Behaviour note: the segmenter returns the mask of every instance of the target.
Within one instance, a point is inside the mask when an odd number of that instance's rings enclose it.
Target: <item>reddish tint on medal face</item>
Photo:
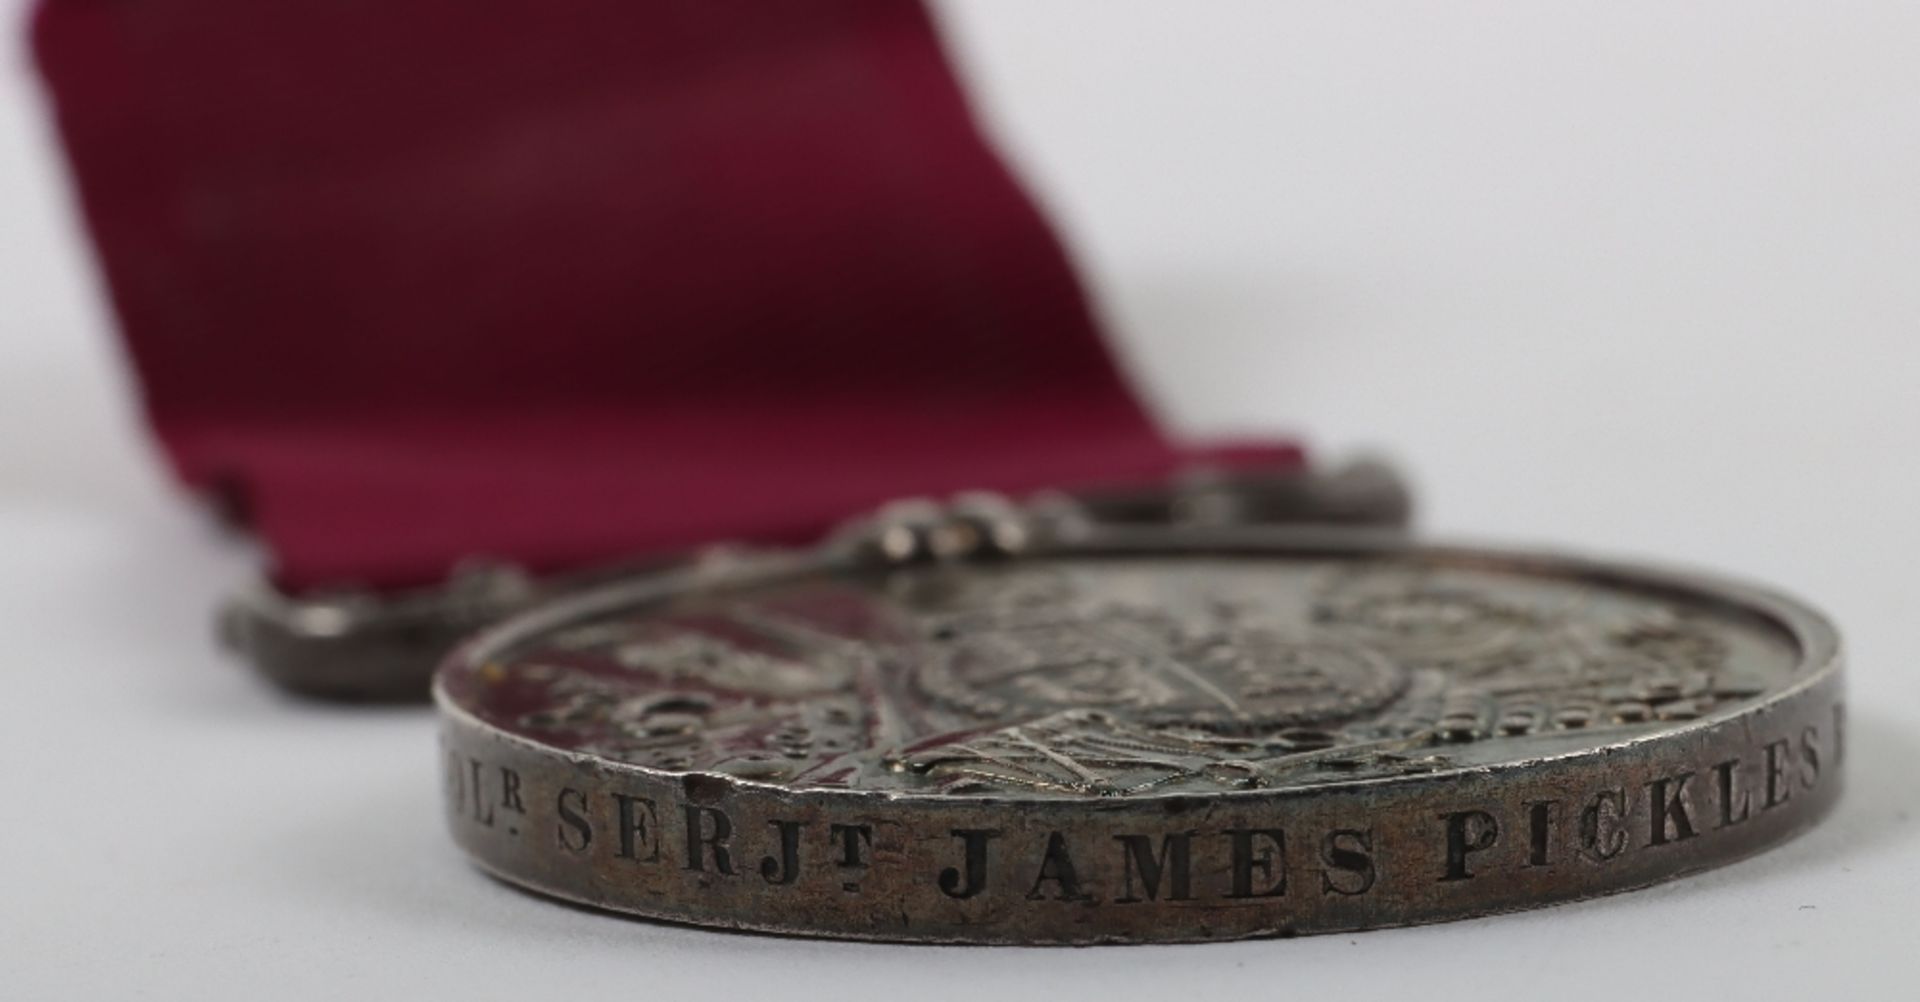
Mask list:
[[[564,629],[466,670],[447,671],[442,680],[448,695],[487,723],[566,750],[595,749],[637,739],[637,747],[664,751],[646,756],[654,765],[686,767],[695,763],[681,753],[695,734],[719,755],[749,753],[777,742],[785,718],[778,707],[800,701],[863,702],[850,653],[861,644],[910,642],[898,612],[857,586],[812,583],[802,588],[762,592],[747,602],[688,601],[605,617]],[[821,709],[821,717],[843,725],[870,718],[869,706]],[[836,747],[851,751],[864,737],[848,733]],[[732,731],[724,740],[712,737],[719,728]]]
[[[1548,576],[1465,568],[1411,569],[1389,561],[1209,557],[1049,559],[816,573],[598,611],[456,659],[441,675],[445,695],[487,725],[549,747],[671,772],[709,772],[800,787],[834,786],[949,793],[1091,794],[1273,787],[1501,762],[1517,754],[1696,720],[1780,685],[1796,658],[1790,639],[1700,603]]]

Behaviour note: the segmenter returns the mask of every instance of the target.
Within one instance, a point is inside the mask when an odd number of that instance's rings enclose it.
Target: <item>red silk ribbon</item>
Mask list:
[[[155,432],[185,482],[235,498],[268,547],[283,587],[401,586],[436,580],[461,558],[481,554],[547,570],[729,538],[796,541],[886,499],[978,488],[1017,491],[1149,480],[1201,458],[1288,468],[1301,460],[1289,444],[1202,452],[1171,444],[1135,399],[1102,342],[1061,245],[975,127],[926,11],[901,0],[771,3],[760,0],[500,0],[42,0],[34,36],[85,214]]]

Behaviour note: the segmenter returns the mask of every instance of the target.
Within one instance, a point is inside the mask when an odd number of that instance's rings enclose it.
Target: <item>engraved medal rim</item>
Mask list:
[[[677,925],[847,941],[1028,946],[1211,942],[1413,926],[1512,912],[1631,891],[1729,864],[1784,844],[1827,818],[1843,791],[1844,654],[1838,630],[1810,604],[1767,587],[1708,573],[1534,549],[1415,541],[1374,531],[1243,527],[1101,528],[1039,541],[1014,559],[1201,558],[1380,560],[1578,584],[1699,606],[1791,647],[1768,688],[1709,707],[1702,715],[1464,763],[1366,777],[1322,776],[1300,785],[1127,793],[1010,791],[962,792],[792,785],[706,769],[669,769],[547,743],[484,720],[457,695],[498,653],[576,621],[692,595],[722,594],[819,574],[886,569],[845,548],[746,554],[613,584],[537,607],[482,632],[447,656],[435,678],[452,838],[483,873],[546,898]],[[816,839],[840,819],[870,834],[864,861],[819,846],[776,859],[804,827]],[[1366,834],[1366,883],[1329,898],[1335,837]],[[1251,873],[1253,844],[1220,836],[1271,835],[1281,882],[1250,897],[1236,881]],[[1055,848],[1071,845],[1087,886],[1048,876]],[[1583,805],[1613,804],[1606,851],[1584,827]],[[1112,845],[1124,835],[1161,846],[1155,873]],[[954,843],[966,831],[1001,839],[994,862],[975,856]],[[526,777],[529,794],[497,828],[492,805]],[[1156,898],[1169,865],[1194,881]],[[1197,855],[1167,861],[1180,832]],[[716,855],[729,830],[740,869]],[[647,804],[640,827],[626,813],[631,803]],[[1736,768],[1746,777],[1737,801],[1729,790]],[[481,769],[502,774],[484,796]],[[566,815],[569,791],[586,815]],[[560,824],[579,820],[577,845]]]

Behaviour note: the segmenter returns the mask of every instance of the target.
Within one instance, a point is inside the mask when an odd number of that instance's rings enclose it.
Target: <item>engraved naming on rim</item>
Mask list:
[[[490,871],[540,891],[586,904],[697,923],[843,937],[985,944],[1183,941],[1362,929],[1486,914],[1638,887],[1752,854],[1815,823],[1838,797],[1844,721],[1838,640],[1823,618],[1792,600],[1741,585],[1554,557],[1386,544],[1298,550],[1252,533],[1197,551],[1176,535],[1060,544],[1020,557],[882,566],[829,551],[609,587],[520,617],[456,652],[438,677],[448,814],[456,840]]]

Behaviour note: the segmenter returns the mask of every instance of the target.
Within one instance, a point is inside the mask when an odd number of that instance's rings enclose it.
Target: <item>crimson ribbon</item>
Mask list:
[[[1011,491],[1152,480],[1200,457],[1287,468],[1301,461],[1289,444],[1216,452],[1173,445],[1140,406],[1107,351],[1059,242],[976,129],[926,11],[902,0],[494,0],[42,0],[33,35],[85,213],[154,430],[183,480],[233,500],[267,543],[282,587],[399,586],[438,580],[460,558],[486,554],[546,571],[727,538],[796,541],[886,499],[985,487]]]

